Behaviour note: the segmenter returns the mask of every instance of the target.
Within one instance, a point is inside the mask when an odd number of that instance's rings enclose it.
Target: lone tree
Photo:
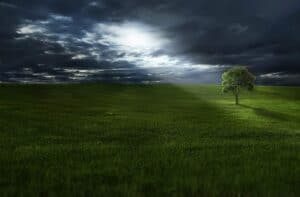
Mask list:
[[[239,103],[239,94],[242,89],[245,89],[250,91],[253,90],[254,86],[255,76],[249,72],[247,68],[245,67],[240,67],[235,67],[230,69],[224,73],[223,72],[222,79],[222,88],[223,92],[227,93],[228,92],[232,92],[235,96],[235,104],[238,105]]]

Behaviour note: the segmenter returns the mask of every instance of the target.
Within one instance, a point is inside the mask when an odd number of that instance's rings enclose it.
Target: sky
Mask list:
[[[261,84],[284,85],[300,85],[300,0],[154,0],[14,0],[0,0],[0,82],[25,83],[69,83],[103,81],[107,82],[138,83],[219,83],[222,72],[232,67],[241,65],[246,66],[257,78],[257,83]]]

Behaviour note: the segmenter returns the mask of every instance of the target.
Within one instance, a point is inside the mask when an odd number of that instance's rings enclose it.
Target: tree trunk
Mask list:
[[[235,104],[238,105],[239,103],[239,97],[237,92],[235,95]]]
[[[235,88],[235,104],[238,105],[239,103],[239,89],[240,91],[239,86],[240,85],[236,85]]]

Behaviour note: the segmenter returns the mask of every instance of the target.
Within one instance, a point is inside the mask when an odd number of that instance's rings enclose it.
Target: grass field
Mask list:
[[[74,84],[72,85],[1,85],[0,90],[0,196],[159,196],[300,196],[300,88],[284,87],[257,87],[254,92],[241,94],[240,106],[234,106],[234,96],[221,94],[220,87],[214,86],[184,85],[156,85]]]

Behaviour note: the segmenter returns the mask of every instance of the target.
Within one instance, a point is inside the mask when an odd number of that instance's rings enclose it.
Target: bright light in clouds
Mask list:
[[[124,46],[128,46],[133,48],[144,49],[151,49],[155,47],[156,46],[155,41],[156,43],[156,40],[148,34],[137,29],[131,28],[127,28],[129,29],[124,29],[122,33],[122,30],[120,33],[124,36],[120,36],[120,44],[121,42]]]
[[[139,67],[147,69],[156,68],[184,69],[191,68],[201,70],[209,69],[208,65],[193,64],[184,59],[185,58],[171,56],[160,52],[157,54],[156,52],[160,50],[161,51],[168,47],[171,41],[162,35],[160,31],[154,28],[147,26],[143,24],[135,23],[131,23],[127,22],[122,24],[116,23],[103,23],[95,25],[92,32],[86,32],[86,36],[82,40],[89,43],[96,42],[110,47],[111,49],[124,54],[122,57],[115,57],[109,61],[127,61],[133,63]]]
[[[121,24],[99,24],[94,28],[98,31],[102,33],[102,37],[100,43],[112,45],[116,45],[125,50],[136,51],[152,52],[161,48],[165,44],[167,43],[167,39],[164,38],[156,31],[147,26],[135,23],[125,23]]]

